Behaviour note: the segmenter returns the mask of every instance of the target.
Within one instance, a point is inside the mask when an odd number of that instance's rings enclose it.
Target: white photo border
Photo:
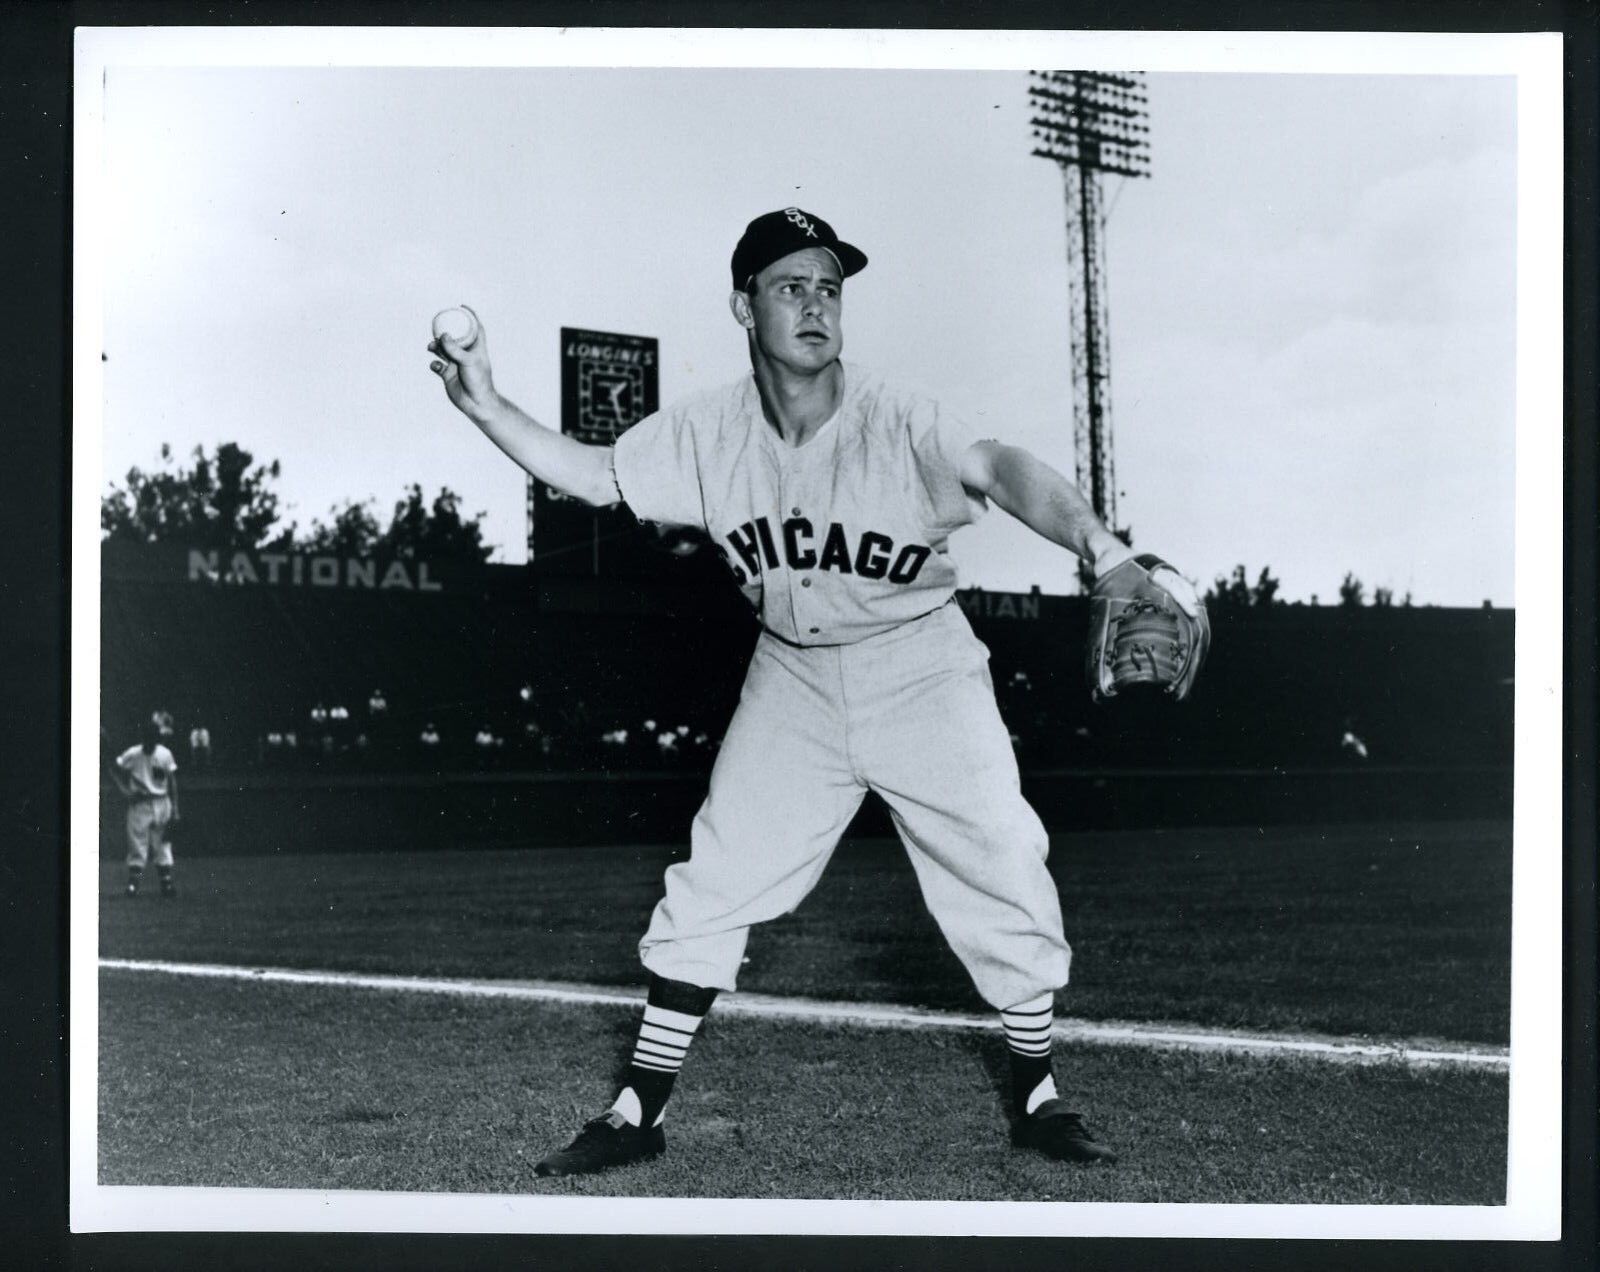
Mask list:
[[[1561,1236],[1562,1126],[1562,501],[1563,383],[1563,71],[1561,34],[605,29],[248,27],[79,28],[75,47],[73,362],[71,745],[69,1188],[71,1231],[830,1234],[1557,1240]],[[103,284],[103,75],[109,67],[718,67],[1022,69],[1048,65],[1166,71],[1513,76],[1517,84],[1516,686],[1511,1049],[1508,1191],[1505,1206],[1362,1206],[688,1200],[105,1186],[98,1184],[97,790],[100,653],[99,501],[103,489],[101,336]]]

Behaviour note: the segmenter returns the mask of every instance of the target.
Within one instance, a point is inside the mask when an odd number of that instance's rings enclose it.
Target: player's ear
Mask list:
[[[754,324],[753,314],[750,303],[750,298],[744,291],[736,290],[731,292],[729,298],[730,308],[735,319],[740,325],[748,330],[753,328]]]

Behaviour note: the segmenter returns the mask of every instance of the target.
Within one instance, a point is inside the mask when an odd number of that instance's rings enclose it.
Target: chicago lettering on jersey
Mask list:
[[[892,537],[869,529],[852,540],[842,525],[832,521],[821,534],[806,517],[793,517],[782,522],[776,532],[766,516],[747,521],[726,535],[728,546],[715,545],[740,585],[781,564],[794,571],[822,570],[905,585],[914,582],[932,550],[924,544],[906,544],[897,549]]]

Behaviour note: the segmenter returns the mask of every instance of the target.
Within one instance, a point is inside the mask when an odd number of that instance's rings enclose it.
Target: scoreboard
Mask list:
[[[659,346],[655,338],[562,328],[562,431],[591,444],[610,444],[631,425],[659,408]]]
[[[632,425],[659,409],[659,346],[656,338],[567,327],[561,328],[561,432],[587,444],[610,445]],[[625,542],[633,536],[634,521],[622,508],[594,509],[530,477],[527,498],[527,551],[529,563],[550,574],[600,576],[609,572],[606,566],[631,553]]]

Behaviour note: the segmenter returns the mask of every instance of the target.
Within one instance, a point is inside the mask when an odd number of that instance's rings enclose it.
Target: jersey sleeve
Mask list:
[[[697,454],[697,444],[692,418],[680,410],[653,413],[626,430],[613,445],[613,472],[622,499],[638,519],[662,525],[706,528],[706,517]]]
[[[138,751],[139,747],[133,747],[124,751],[116,757],[114,762],[117,768],[126,771],[131,769],[133,757]]]
[[[977,521],[987,509],[987,499],[967,489],[961,482],[960,472],[963,455],[980,437],[965,419],[932,400],[922,399],[913,404],[909,420],[911,441],[916,468],[931,505],[932,529],[946,533]]]

